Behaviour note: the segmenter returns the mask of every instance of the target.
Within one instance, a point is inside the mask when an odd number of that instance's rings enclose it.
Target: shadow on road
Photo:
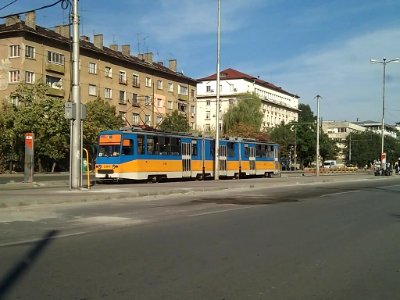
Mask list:
[[[5,276],[4,278],[0,280],[0,299],[4,299],[7,293],[18,281],[21,277],[33,264],[38,258],[53,239],[53,237],[59,232],[56,230],[52,230],[47,232],[41,240],[37,242],[31,250],[24,256],[20,260]]]

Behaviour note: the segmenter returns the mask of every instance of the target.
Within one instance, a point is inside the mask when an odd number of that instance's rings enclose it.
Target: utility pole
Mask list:
[[[70,145],[70,149],[71,153],[70,157],[71,161],[70,178],[70,189],[79,189],[81,186],[81,171],[82,173],[81,160],[82,155],[81,148],[82,148],[81,141],[81,111],[80,90],[79,67],[79,27],[78,4],[78,0],[74,0],[73,4],[72,23],[73,27],[72,48],[72,101],[75,107],[75,115],[73,120],[72,133],[72,145]]]
[[[216,90],[216,122],[215,145],[215,161],[214,180],[219,180],[219,120],[220,98],[220,39],[221,27],[220,23],[221,19],[220,8],[220,0],[218,0],[218,6],[217,29],[217,63],[216,70],[217,68]]]
[[[317,101],[317,132],[316,151],[316,175],[318,178],[320,171],[320,163],[319,159],[320,155],[320,142],[319,144],[320,136],[320,111],[319,102],[322,97],[319,95],[318,95],[315,97]]]

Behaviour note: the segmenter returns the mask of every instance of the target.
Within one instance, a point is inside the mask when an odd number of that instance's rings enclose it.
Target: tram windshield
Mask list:
[[[99,145],[98,156],[101,157],[116,157],[120,155],[120,145]]]

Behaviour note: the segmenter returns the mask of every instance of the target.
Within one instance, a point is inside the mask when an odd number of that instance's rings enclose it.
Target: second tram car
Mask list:
[[[202,137],[191,135],[154,131],[148,131],[140,129],[134,129],[127,131],[104,131],[100,133],[95,168],[95,176],[97,180],[118,180],[122,179],[158,181],[164,179],[174,178],[203,179],[209,177],[214,177],[215,151],[215,139],[208,137]],[[280,173],[280,165],[278,157],[279,151],[279,144],[254,140],[234,138],[219,140],[219,177],[238,177],[261,175],[269,177]]]

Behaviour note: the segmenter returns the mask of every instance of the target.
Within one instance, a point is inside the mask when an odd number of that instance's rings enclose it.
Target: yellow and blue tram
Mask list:
[[[158,180],[174,178],[203,179],[207,177],[214,177],[215,151],[215,138],[156,131],[150,131],[132,128],[128,131],[104,131],[100,133],[95,168],[95,176],[97,180],[116,180],[125,179],[158,181]],[[237,138],[219,139],[219,177],[238,177],[261,175],[268,177],[279,174],[281,169],[278,157],[279,151],[279,144],[254,140]]]

